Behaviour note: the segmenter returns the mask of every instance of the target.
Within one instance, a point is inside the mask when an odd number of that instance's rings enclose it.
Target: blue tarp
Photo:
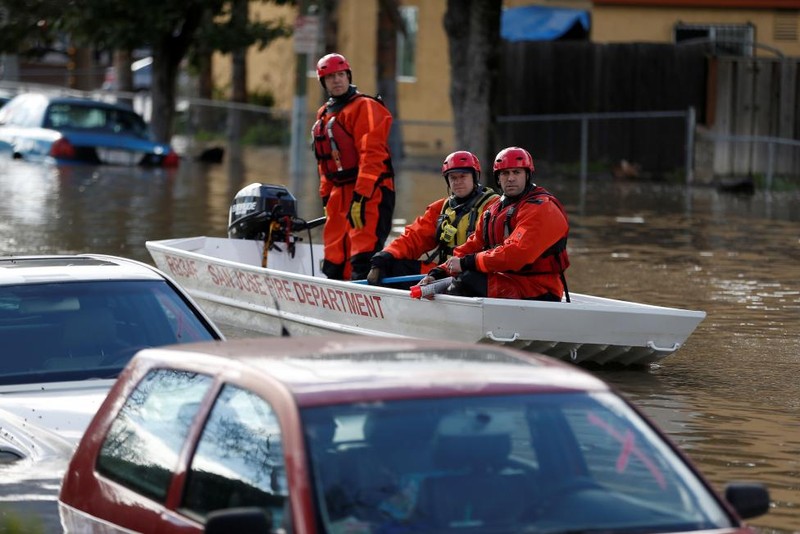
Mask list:
[[[501,38],[510,41],[554,40],[566,34],[577,22],[588,32],[590,24],[589,12],[584,10],[538,6],[523,6],[504,9],[501,15]]]

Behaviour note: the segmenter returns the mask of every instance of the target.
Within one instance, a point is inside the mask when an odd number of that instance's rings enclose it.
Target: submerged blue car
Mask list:
[[[5,143],[12,147],[13,158],[34,161],[46,161],[60,164],[74,163],[176,167],[180,158],[170,145],[153,141],[148,126],[139,114],[124,106],[83,98],[52,96],[36,93],[26,93],[17,96],[0,109],[0,144]]]

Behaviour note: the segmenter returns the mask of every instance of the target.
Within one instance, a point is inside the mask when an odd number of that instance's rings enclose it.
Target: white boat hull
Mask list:
[[[322,260],[322,246],[296,243],[294,258],[282,249],[268,251],[266,268],[262,267],[263,242],[206,236],[146,242],[147,247],[157,266],[181,284],[219,324],[274,335],[285,329],[293,336],[336,332],[373,336],[447,338],[474,342],[503,344],[579,363],[642,365],[653,363],[678,350],[705,316],[705,312],[655,306],[572,293],[570,302],[547,302],[481,298],[469,298],[438,295],[432,300],[411,298],[408,291],[326,279],[314,266]]]

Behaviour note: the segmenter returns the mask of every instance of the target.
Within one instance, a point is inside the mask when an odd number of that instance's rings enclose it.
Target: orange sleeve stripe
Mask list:
[[[368,100],[366,102],[367,115],[368,131],[372,132],[375,127],[374,107],[373,107],[374,103]],[[367,149],[368,143],[368,137],[370,136],[365,135],[360,139],[361,145],[361,150],[363,151]]]
[[[485,255],[481,252],[475,254],[475,259],[477,270],[480,272],[488,272],[486,268],[483,260]]]

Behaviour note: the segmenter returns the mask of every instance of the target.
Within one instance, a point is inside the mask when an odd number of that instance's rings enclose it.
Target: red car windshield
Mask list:
[[[668,532],[731,527],[731,519],[694,473],[640,417],[614,394],[551,393],[532,395],[480,396],[310,408],[302,412],[316,488],[319,519],[328,532],[392,532],[402,526],[408,531],[465,532],[582,532],[595,531]]]

